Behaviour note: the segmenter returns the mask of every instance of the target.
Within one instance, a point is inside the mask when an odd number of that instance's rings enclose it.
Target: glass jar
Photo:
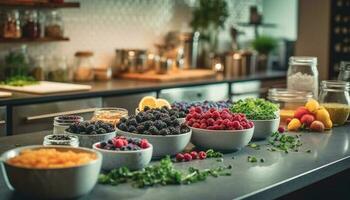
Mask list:
[[[42,55],[35,57],[34,60],[33,65],[30,71],[30,73],[37,81],[41,81],[45,80],[45,72],[44,74],[45,67],[45,63],[44,56]]]
[[[38,18],[38,14],[36,10],[33,10],[29,11],[25,11],[24,21],[23,28],[23,37],[32,39],[39,38],[40,36],[41,31],[40,30],[40,24]]]
[[[21,36],[21,30],[20,23],[19,14],[18,10],[12,10],[11,12],[7,12],[6,15],[6,17],[2,27],[3,28],[2,32],[2,36],[5,38],[20,38]]]
[[[54,145],[62,145],[66,146],[79,147],[79,140],[77,136],[70,134],[64,134],[56,135],[52,134],[54,135],[48,135],[44,137],[43,145],[45,146]]]
[[[66,115],[64,116],[58,116],[54,118],[54,121],[53,126],[54,126],[53,130],[53,134],[64,134],[66,129],[69,128],[70,125],[77,122],[82,122],[84,120],[83,117],[75,115]]]
[[[300,91],[290,90],[282,88],[271,88],[270,90],[269,88],[267,99],[272,102],[278,104],[279,104],[280,110],[280,119],[281,123],[285,123],[286,119],[289,118],[293,118],[294,114],[294,112],[298,107],[303,106],[304,106],[309,99],[313,97],[313,94],[310,92]]]
[[[56,38],[62,38],[64,34],[64,26],[63,21],[61,17],[57,11],[52,11],[48,13],[46,17],[45,28],[45,37]]]
[[[97,109],[94,113],[94,114],[91,120],[96,121],[101,121],[115,125],[117,124],[122,117],[126,117],[128,116],[128,112],[126,109],[122,108],[100,108],[102,109]]]
[[[77,81],[91,81],[94,79],[94,75],[93,68],[94,68],[92,60],[93,56],[93,53],[88,51],[80,51],[75,53],[75,63],[74,80]]]
[[[66,57],[64,56],[59,56],[61,57],[57,57],[51,58],[51,68],[48,73],[48,80],[52,81],[61,82],[68,82],[69,80],[69,71],[67,66]]]
[[[340,72],[338,76],[338,80],[343,81],[350,82],[350,62],[343,62],[345,61],[341,62],[340,68]]]
[[[287,88],[290,90],[312,92],[314,98],[317,99],[318,95],[318,77],[317,62],[317,58],[315,57],[290,57],[289,60],[289,65],[287,77]]]
[[[350,110],[350,99],[349,95],[350,87],[350,82],[338,81],[322,81],[321,84],[321,90],[319,98],[321,105],[325,107],[329,113],[332,121],[335,126],[343,125],[346,121],[349,116]]]

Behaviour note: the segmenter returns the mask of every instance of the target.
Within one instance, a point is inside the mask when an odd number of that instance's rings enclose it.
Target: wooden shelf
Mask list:
[[[65,41],[69,41],[69,38],[63,37],[65,38],[40,38],[32,39],[24,38],[12,39],[4,38],[0,38],[0,43],[18,43],[35,42],[54,42]]]
[[[49,3],[35,2],[18,2],[10,0],[0,0],[0,6],[12,7],[16,7],[35,8],[78,8],[80,7],[80,3],[78,2],[73,2],[57,3],[53,3],[47,2]]]

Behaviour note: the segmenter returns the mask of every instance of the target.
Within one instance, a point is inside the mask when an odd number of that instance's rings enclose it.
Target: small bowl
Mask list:
[[[188,144],[191,138],[192,132],[192,130],[186,133],[177,135],[169,135],[165,136],[159,135],[149,135],[137,134],[129,132],[127,132],[117,129],[117,135],[121,135],[129,137],[134,137],[139,138],[146,139],[152,144],[154,149],[152,158],[161,158],[167,155],[171,156],[183,151]]]
[[[76,148],[65,146],[47,146],[35,145],[33,146],[20,147],[5,152],[1,156],[1,160],[3,160],[2,168],[6,184],[11,190],[15,190],[23,195],[32,197],[35,199],[71,199],[82,196],[90,192],[97,182],[101,167],[102,161],[102,154],[92,149],[82,148]],[[67,151],[94,153],[97,155],[97,159],[86,164],[72,167],[52,169],[37,169],[18,167],[9,164],[5,161],[19,154],[21,151],[29,149],[39,149],[41,148],[52,148]]]
[[[113,169],[122,167],[126,167],[132,170],[137,170],[142,169],[147,166],[150,162],[152,157],[153,150],[153,146],[150,144],[149,148],[133,151],[123,151],[107,150],[99,148],[96,145],[100,143],[98,142],[93,145],[93,149],[100,152],[103,156],[102,169],[104,170],[108,170],[108,171]]]
[[[107,140],[111,139],[116,136],[116,131],[110,132],[111,133],[99,134],[90,135],[88,134],[80,134],[72,133],[65,131],[66,134],[70,134],[78,136],[79,140],[79,146],[81,147],[92,148],[92,145],[97,142],[103,141],[107,141]]]
[[[238,150],[243,147],[247,145],[251,140],[253,136],[254,131],[254,127],[249,129],[237,130],[212,130],[200,129],[191,127],[193,132],[192,136],[191,141],[194,145],[200,148],[207,149],[213,149],[219,151],[225,151],[225,152]]]
[[[280,122],[280,118],[275,118],[277,119],[267,120],[251,120],[254,124],[255,128],[254,130],[253,139],[266,139],[267,137],[271,135],[271,133],[276,132],[278,129]]]

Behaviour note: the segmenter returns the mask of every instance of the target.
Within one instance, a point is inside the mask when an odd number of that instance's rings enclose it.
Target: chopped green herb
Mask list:
[[[223,158],[220,158],[215,161],[219,162],[223,162]]]
[[[207,158],[219,158],[223,157],[223,154],[221,152],[217,152],[212,149],[210,149],[206,151]]]
[[[278,117],[277,112],[279,108],[278,104],[275,104],[266,100],[258,98],[247,98],[243,100],[239,100],[232,105],[231,110],[234,113],[242,113],[246,115],[248,119],[255,120],[264,120],[275,119]]]
[[[254,143],[250,143],[249,145],[248,143],[248,146],[256,150],[260,150],[260,145]]]
[[[247,159],[247,161],[253,163],[257,162],[257,158],[253,156],[248,156]]]
[[[311,153],[311,150],[308,150],[305,152],[310,153]]]

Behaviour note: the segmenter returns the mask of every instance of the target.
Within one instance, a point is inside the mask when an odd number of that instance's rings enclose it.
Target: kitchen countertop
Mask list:
[[[142,92],[157,91],[163,89],[181,87],[187,87],[192,86],[212,84],[219,83],[230,83],[246,81],[253,80],[265,80],[282,79],[286,77],[286,72],[282,71],[273,71],[269,72],[234,78],[225,78],[221,76],[218,76],[214,78],[208,78],[192,80],[188,80],[167,82],[158,82],[134,80],[120,79],[114,79],[109,81],[78,83],[81,84],[87,84],[92,86],[92,89],[88,91],[84,91],[61,93],[52,94],[44,95],[37,95],[24,93],[14,92],[12,96],[8,98],[0,98],[0,106],[5,105],[14,105],[46,102],[76,99],[86,98],[93,97],[104,97],[128,94],[138,93]]]
[[[232,171],[232,176],[215,178],[209,177],[206,181],[197,183],[191,185],[156,187],[144,189],[133,188],[128,184],[124,184],[116,186],[97,185],[91,193],[81,199],[105,199],[103,200],[115,199],[204,199],[273,199],[309,185],[327,177],[331,176],[350,168],[350,123],[345,126],[337,127],[326,133],[302,133],[301,139],[303,144],[300,152],[291,152],[287,154],[283,152],[271,152],[266,150],[266,146],[262,146],[260,150],[255,150],[249,147],[244,148],[240,151],[224,155],[224,163],[218,162],[215,159],[199,160],[186,163],[179,163],[175,164],[176,167],[185,169],[189,166],[204,168],[212,167],[224,164],[233,166]],[[8,149],[13,148],[17,144],[21,145],[40,144],[43,137],[47,132],[19,135],[0,138],[0,154]],[[19,199],[19,197],[5,187],[3,178],[0,175],[0,191],[1,199]],[[251,163],[247,162],[247,155],[255,156],[259,159],[264,158],[266,162]],[[255,142],[262,145],[268,143],[265,141]],[[312,153],[305,153],[310,149]]]

